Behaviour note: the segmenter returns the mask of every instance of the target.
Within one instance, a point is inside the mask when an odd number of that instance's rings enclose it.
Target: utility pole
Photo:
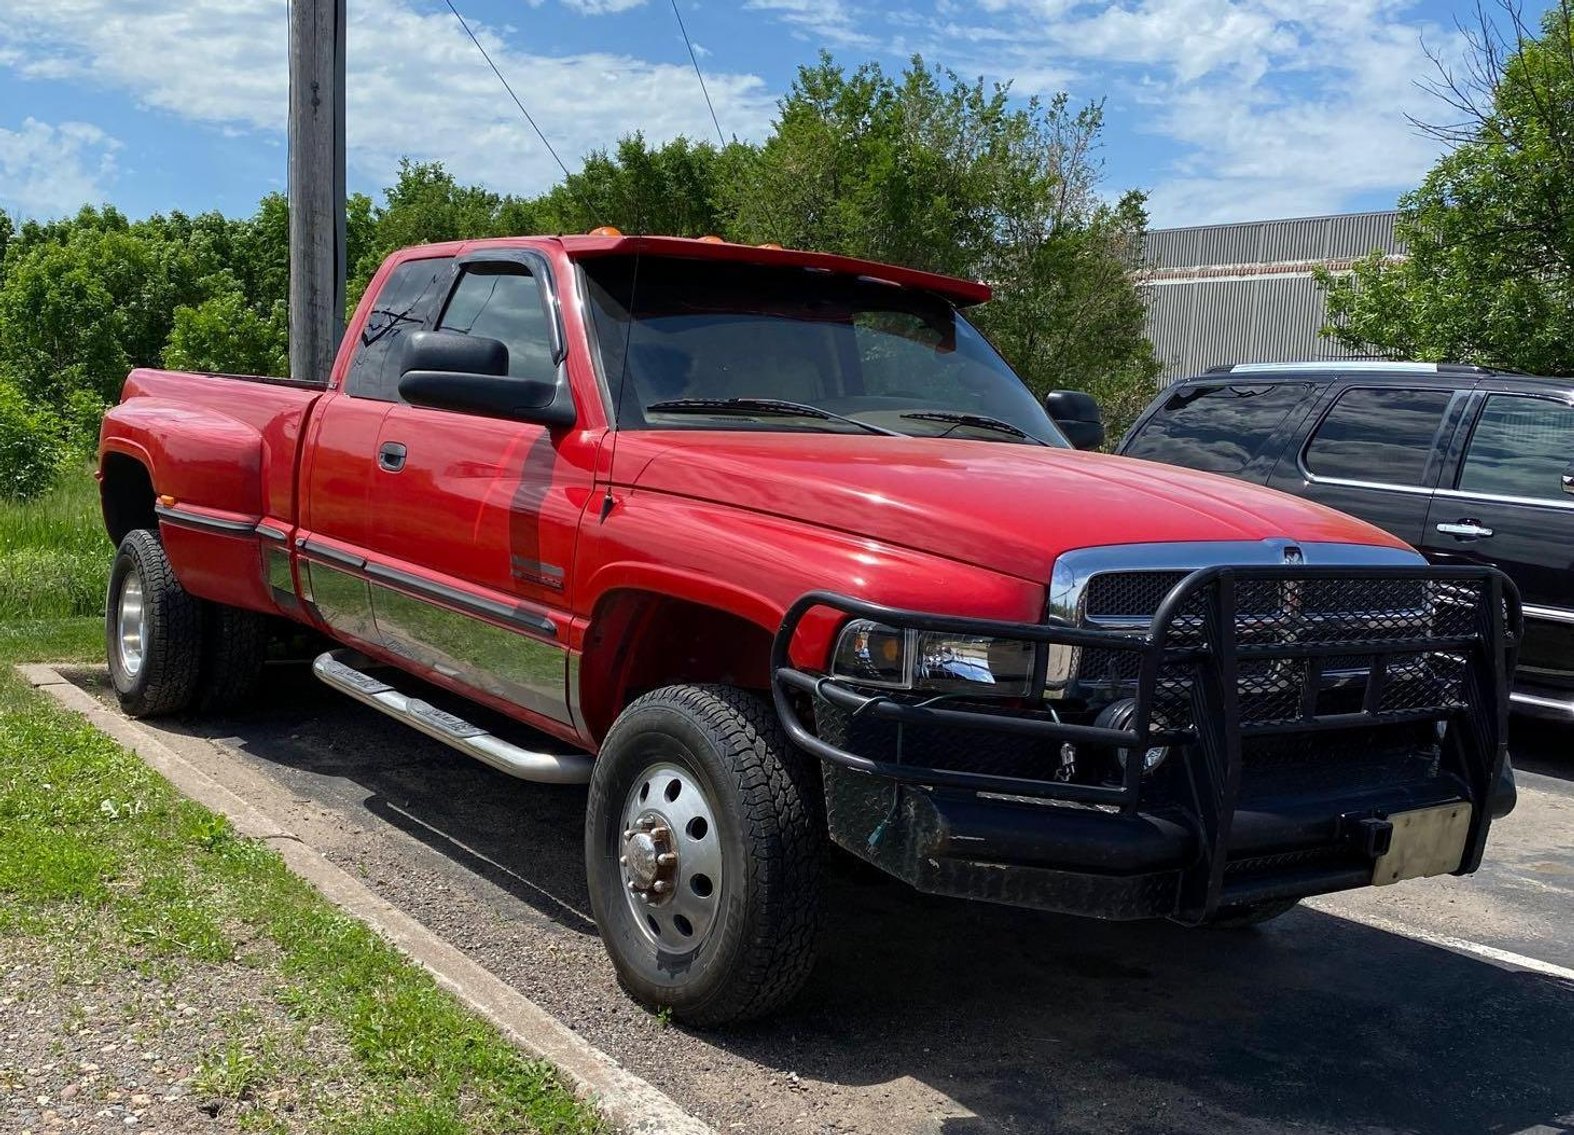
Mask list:
[[[289,358],[291,378],[319,382],[327,381],[342,332],[346,276],[345,191],[345,78],[346,0],[290,0],[288,160],[289,240]]]

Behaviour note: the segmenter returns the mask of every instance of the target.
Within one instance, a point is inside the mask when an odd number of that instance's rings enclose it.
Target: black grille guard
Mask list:
[[[1104,805],[1135,815],[1142,797],[1142,760],[1128,760],[1120,784],[1081,784],[907,764],[902,758],[878,760],[833,746],[806,727],[801,717],[802,695],[820,698],[846,713],[909,725],[949,726],[1018,734],[1049,742],[1107,745],[1138,753],[1159,745],[1187,745],[1199,806],[1194,821],[1202,843],[1206,894],[1216,901],[1241,780],[1243,740],[1254,736],[1341,731],[1399,722],[1449,721],[1448,762],[1476,807],[1461,873],[1478,866],[1490,821],[1486,802],[1507,760],[1508,691],[1523,621],[1518,592],[1506,575],[1487,567],[1211,566],[1191,572],[1170,590],[1144,631],[1008,622],[897,609],[828,591],[807,592],[789,608],[772,644],[773,699],[792,742],[834,766],[907,785]],[[1020,640],[1056,646],[1136,655],[1135,706],[1128,728],[1112,729],[1061,721],[1032,710],[989,710],[902,700],[838,677],[793,667],[789,651],[805,615],[820,608],[901,628]],[[1363,658],[1367,674],[1360,710],[1318,712],[1325,671],[1349,666],[1351,658]],[[1436,696],[1392,700],[1397,674],[1421,657],[1439,672],[1425,689]],[[1384,626],[1383,591],[1426,596],[1430,626],[1419,627],[1412,611]],[[1348,597],[1348,618],[1331,619],[1326,609],[1297,616],[1294,597],[1310,593]],[[1265,711],[1252,684],[1267,666],[1280,676],[1274,711]],[[1265,587],[1286,598],[1285,610],[1262,614]],[[1042,680],[1048,651],[1040,649],[1037,676]],[[1241,593],[1257,597],[1240,606]]]

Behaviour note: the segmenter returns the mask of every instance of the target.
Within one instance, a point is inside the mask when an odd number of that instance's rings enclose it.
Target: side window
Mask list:
[[[405,261],[393,270],[377,295],[348,370],[344,391],[352,396],[385,401],[398,401],[400,349],[407,334],[421,329],[441,296],[451,268],[451,257]]]
[[[1310,383],[1228,383],[1193,385],[1177,388],[1122,453],[1126,455],[1222,474],[1240,473],[1261,451],[1277,428],[1308,394]]]
[[[437,328],[498,340],[508,347],[510,376],[554,380],[558,369],[553,359],[547,312],[536,280],[521,267],[512,263],[504,265],[479,265],[468,268],[460,278]]]
[[[1570,499],[1562,489],[1562,477],[1574,459],[1574,408],[1543,399],[1508,395],[1491,395],[1485,403],[1469,443],[1458,484],[1459,490],[1487,495],[1508,496],[1565,502]]]
[[[1452,391],[1355,388],[1344,393],[1318,427],[1305,452],[1306,467],[1314,476],[1405,486],[1421,486],[1442,418],[1452,397]]]

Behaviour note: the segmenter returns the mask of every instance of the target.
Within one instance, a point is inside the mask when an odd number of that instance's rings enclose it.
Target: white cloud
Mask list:
[[[785,22],[818,39],[824,44],[853,48],[866,49],[880,46],[880,40],[867,30],[875,18],[871,9],[843,0],[748,0],[744,8],[773,13]]]
[[[1433,73],[1421,40],[1454,52],[1458,36],[1416,17],[1414,0],[1133,0],[1109,5],[1067,0],[940,0],[947,23],[931,23],[931,44],[966,43],[988,74],[1015,79],[1017,93],[1042,93],[1068,84],[1083,97],[1112,96],[1113,113],[1137,117],[1137,130],[1165,140],[1147,181],[1154,224],[1180,224],[1338,211],[1359,193],[1398,193],[1416,184],[1438,152],[1436,143],[1417,134],[1405,114],[1425,116],[1437,109],[1415,83]]]
[[[65,75],[130,94],[139,104],[197,122],[279,136],[284,129],[288,83],[286,66],[287,0],[53,0],[8,12],[0,31],[0,58],[24,75]],[[545,188],[562,175],[448,10],[419,12],[408,0],[385,0],[377,4],[350,4],[347,144],[352,168],[377,184],[387,184],[401,156],[444,161],[455,175],[506,192],[530,192]],[[500,36],[467,16],[480,40],[571,169],[589,149],[612,146],[620,136],[640,129],[654,142],[684,133],[700,139],[711,133],[708,111],[689,62],[658,63],[606,51],[554,57],[514,50]],[[745,138],[763,135],[774,112],[774,101],[761,79],[749,74],[707,72],[706,80],[724,129]],[[582,0],[591,5],[628,4],[628,0]]]
[[[629,10],[643,5],[647,0],[562,0],[565,6],[582,14],[589,15],[613,14]]]
[[[73,212],[84,202],[103,200],[116,172],[115,154],[120,144],[97,127],[87,123],[70,121],[52,125],[27,117],[15,131],[0,127],[0,206],[23,216],[46,219]]]

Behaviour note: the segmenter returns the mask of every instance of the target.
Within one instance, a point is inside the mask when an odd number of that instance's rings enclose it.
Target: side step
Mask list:
[[[588,784],[593,760],[587,754],[539,752],[521,748],[428,703],[401,693],[387,683],[347,664],[341,656],[355,656],[353,651],[328,651],[313,660],[313,673],[328,685],[384,713],[503,772],[528,781],[561,784]]]

